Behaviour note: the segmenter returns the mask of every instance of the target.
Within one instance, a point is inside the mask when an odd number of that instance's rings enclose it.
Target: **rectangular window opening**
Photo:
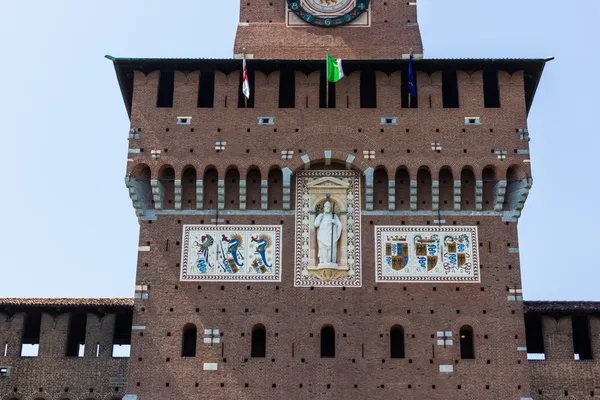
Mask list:
[[[3,355],[3,357],[7,357],[8,353],[8,343],[9,342],[5,343]]]
[[[31,312],[26,314],[22,338],[21,357],[37,357],[39,353],[40,334],[41,326],[41,312]]]
[[[484,104],[485,108],[500,108],[500,96],[498,84],[498,75],[497,71],[483,71],[483,78],[484,100]]]
[[[79,313],[77,314],[72,314],[70,319],[69,328],[67,336],[67,340],[66,357],[83,357],[84,353],[86,333],[87,317],[87,313]]]
[[[96,357],[99,357],[100,355],[100,343],[97,343],[96,346]]]
[[[132,312],[126,313],[119,313],[116,315],[115,326],[113,337],[113,341],[112,358],[127,358],[130,356],[131,344],[132,316]]]
[[[443,107],[446,108],[459,108],[459,99],[458,86],[457,75],[456,71],[442,71],[442,85]]]
[[[201,71],[199,83],[198,95],[198,99],[197,108],[214,108],[214,96],[215,76],[214,71]]]
[[[377,101],[376,78],[376,74],[375,70],[370,69],[368,70],[361,71],[360,80],[360,108],[377,108]]]
[[[525,321],[526,335],[527,357],[528,360],[545,360],[546,358],[544,346],[542,319],[540,315],[535,315],[525,314]]]
[[[401,94],[402,108],[418,108],[418,97],[409,95],[408,65],[407,68],[401,71]],[[416,73],[413,68],[413,72],[415,88],[418,94],[418,85]],[[410,101],[408,100],[410,96]]]
[[[325,69],[323,69],[320,76],[319,95],[319,108],[326,108],[326,88],[325,84],[327,79],[326,77],[326,73]],[[336,108],[336,84],[328,81],[329,89],[329,108]]]
[[[589,322],[587,316],[583,315],[584,316],[572,316],[573,341],[574,353],[574,360],[592,360],[593,358]]]
[[[279,108],[295,108],[295,71],[291,69],[282,69],[280,72],[279,97]]]
[[[157,106],[159,108],[173,108],[174,84],[174,71],[160,71],[159,83],[158,87]]]

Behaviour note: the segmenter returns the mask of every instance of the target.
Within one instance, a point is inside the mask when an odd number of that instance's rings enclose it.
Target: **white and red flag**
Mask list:
[[[247,70],[246,61],[245,55],[244,54],[243,63],[243,83],[242,90],[244,95],[248,100],[250,97],[250,88]]]

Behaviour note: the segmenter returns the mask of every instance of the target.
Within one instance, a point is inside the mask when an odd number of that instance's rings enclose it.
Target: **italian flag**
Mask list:
[[[344,77],[344,74],[342,66],[342,59],[335,59],[328,54],[327,55],[327,72],[328,82],[337,82]]]

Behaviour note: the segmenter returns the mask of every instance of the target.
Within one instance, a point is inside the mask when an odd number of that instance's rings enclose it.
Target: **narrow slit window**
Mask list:
[[[484,71],[483,74],[484,103],[485,108],[500,108],[500,96],[498,82],[498,75],[497,71]]]
[[[443,107],[446,108],[459,108],[459,99],[458,86],[457,75],[456,71],[442,71],[442,85]]]
[[[174,71],[161,71],[160,73],[158,90],[157,103],[158,108],[173,108],[174,84]]]
[[[197,327],[193,324],[186,324],[183,329],[182,346],[181,357],[196,357],[197,339]]]
[[[473,328],[469,326],[463,326],[460,330],[460,345],[461,359],[474,359],[475,357]]]
[[[370,69],[361,71],[360,80],[360,108],[377,108],[377,100],[376,79],[376,75],[375,70]]]
[[[198,94],[198,108],[214,108],[214,98],[215,76],[214,71],[202,71],[200,76]]]
[[[336,349],[335,340],[335,329],[331,326],[326,326],[321,329],[321,358],[335,358]]]
[[[402,327],[398,325],[394,325],[390,330],[390,358],[396,358],[401,359],[405,358],[404,337],[404,331]]]
[[[295,99],[296,95],[295,90],[295,71],[291,69],[282,69],[280,72],[279,97],[279,108],[295,108]]]
[[[256,358],[262,358],[266,357],[266,329],[263,324],[259,324],[252,327],[251,346],[251,357]]]

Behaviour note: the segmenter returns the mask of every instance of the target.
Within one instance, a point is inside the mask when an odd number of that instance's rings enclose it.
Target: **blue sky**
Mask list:
[[[128,297],[133,295],[138,239],[138,224],[123,181],[126,161],[128,121],[111,63],[103,58],[104,54],[127,57],[231,57],[238,15],[238,0],[200,1],[113,0],[59,1],[7,0],[0,2],[0,108],[3,180],[0,201],[2,228],[0,232],[0,297]],[[529,118],[534,185],[519,225],[523,286],[526,299],[600,300],[596,287],[599,281],[596,234],[600,224],[599,194],[593,171],[600,143],[596,118],[599,111],[599,28],[600,3],[596,0],[561,1],[555,0],[510,0],[494,1],[468,0],[418,0],[420,22],[427,58],[504,57],[557,57],[547,66]]]

